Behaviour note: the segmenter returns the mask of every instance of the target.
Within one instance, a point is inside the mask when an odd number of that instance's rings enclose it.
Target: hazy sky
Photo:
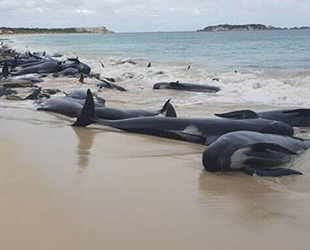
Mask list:
[[[267,24],[284,27],[310,25],[310,0],[0,0],[0,26],[19,27],[86,27],[105,26],[109,29],[117,32],[158,31],[193,31],[209,25],[214,25],[226,23],[233,24],[258,23]]]

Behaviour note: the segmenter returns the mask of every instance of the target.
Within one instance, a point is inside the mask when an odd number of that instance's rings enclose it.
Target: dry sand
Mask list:
[[[113,131],[104,127],[75,128],[68,126],[70,120],[43,113],[23,109],[0,108],[0,214],[1,218],[0,237],[0,249],[7,250],[103,250],[149,250],[256,249],[307,250],[310,246],[310,151],[291,163],[305,175],[277,178],[253,178],[242,173],[212,174],[204,171],[201,161],[203,146],[181,142]]]

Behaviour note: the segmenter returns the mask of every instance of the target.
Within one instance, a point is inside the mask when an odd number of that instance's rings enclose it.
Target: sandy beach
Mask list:
[[[203,146],[182,142],[114,131],[102,126],[91,126],[87,128],[74,128],[70,126],[71,120],[41,112],[16,108],[1,108],[0,123],[1,164],[0,185],[0,209],[1,219],[0,240],[2,249],[13,250],[26,250],[57,249],[61,250],[98,249],[169,249],[173,250],[188,249],[308,249],[310,224],[310,172],[308,164],[310,157],[310,151],[293,161],[295,168],[302,171],[305,175],[274,178],[266,178],[250,177],[241,172],[225,174],[212,174],[204,170],[201,161]]]

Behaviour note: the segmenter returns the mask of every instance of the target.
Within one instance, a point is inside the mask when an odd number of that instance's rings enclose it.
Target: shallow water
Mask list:
[[[33,51],[62,52],[66,56],[79,56],[82,61],[88,63],[94,72],[106,77],[114,77],[118,83],[131,91],[130,101],[144,102],[144,95],[148,95],[148,101],[156,101],[158,97],[152,89],[153,83],[161,81],[175,81],[217,85],[223,90],[216,94],[210,95],[198,93],[171,93],[175,99],[185,105],[192,105],[211,102],[227,103],[251,103],[280,105],[309,106],[310,64],[310,30],[302,31],[276,31],[200,33],[191,32],[185,33],[135,33],[100,35],[63,35],[17,36],[10,37],[14,42],[12,46],[22,51],[29,49]],[[131,60],[137,63],[136,65],[129,64],[113,65],[124,60]],[[126,97],[122,92],[120,96],[116,94],[115,99]],[[153,62],[151,68],[146,67],[149,62]],[[103,62],[105,68],[101,67],[99,61]],[[212,81],[216,76],[220,81]],[[166,95],[164,91],[159,94]],[[191,68],[187,69],[190,64]]]

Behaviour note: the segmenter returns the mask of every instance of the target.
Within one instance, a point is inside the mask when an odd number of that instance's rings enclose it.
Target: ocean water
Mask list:
[[[99,34],[58,35],[16,36],[10,38],[14,42],[13,46],[19,50],[58,52],[62,53],[66,56],[78,56],[84,62],[88,63],[94,73],[99,73],[106,77],[115,77],[118,83],[132,91],[151,90],[154,83],[160,81],[175,81],[217,85],[223,90],[216,94],[190,93],[186,102],[182,94],[178,101],[185,105],[207,102],[249,103],[302,106],[310,106],[310,30],[295,31],[262,31],[240,32],[210,32],[156,33],[124,33],[103,35]],[[134,65],[128,63],[114,66],[114,64],[124,60],[132,60],[138,64]],[[149,62],[153,62],[151,68],[145,67]],[[101,67],[99,61],[103,62],[105,68]],[[216,76],[220,81],[212,81]],[[176,95],[176,100],[180,96]]]

